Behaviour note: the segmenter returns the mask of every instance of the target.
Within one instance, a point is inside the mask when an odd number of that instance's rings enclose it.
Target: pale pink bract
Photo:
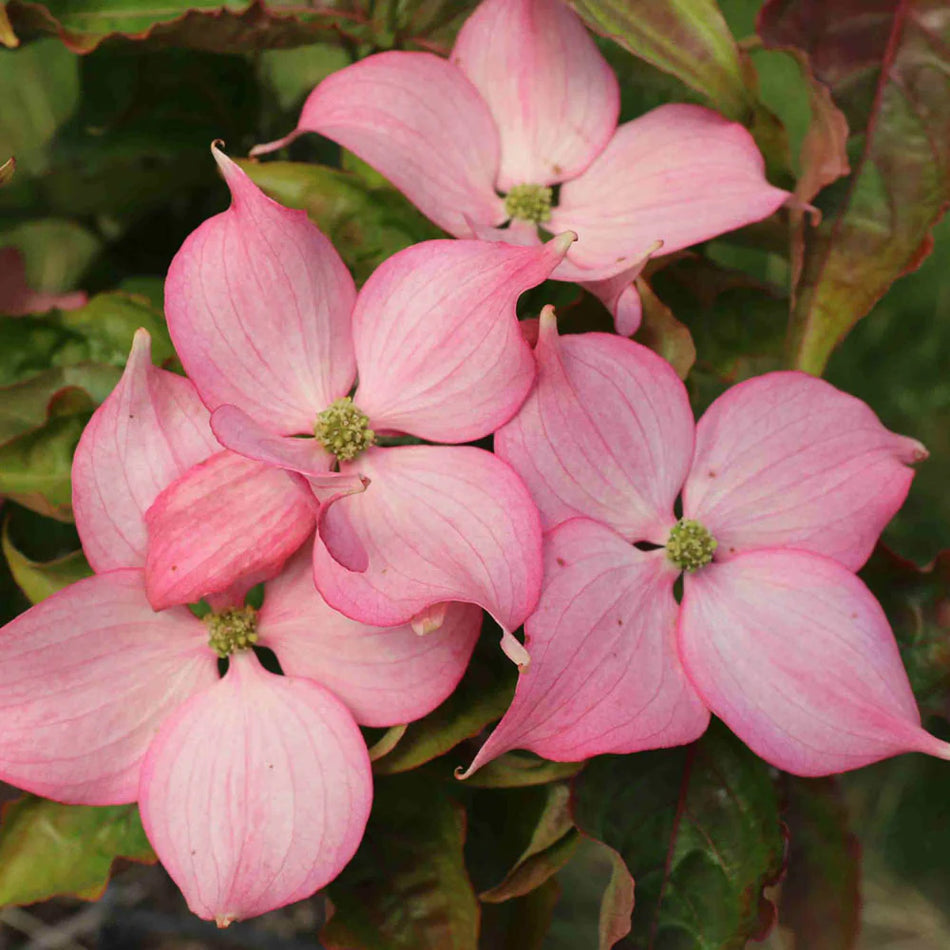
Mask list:
[[[485,450],[459,445],[367,445],[349,458],[332,453],[314,435],[318,418],[345,399],[359,376],[350,408],[361,410],[374,435],[406,434],[434,442],[463,443],[487,436],[513,416],[534,382],[534,359],[520,332],[514,305],[522,292],[547,278],[566,252],[571,234],[533,248],[478,241],[432,241],[403,250],[382,264],[356,295],[353,281],[333,247],[302,212],[287,210],[263,194],[239,167],[215,148],[214,153],[233,196],[230,208],[204,223],[188,238],[170,266],[166,287],[166,313],[178,354],[212,416],[212,428],[222,444],[247,457],[321,481],[314,489],[321,504],[314,553],[314,582],[330,604],[351,618],[381,626],[405,623],[443,602],[472,602],[486,608],[504,628],[506,648],[519,663],[526,659],[512,633],[535,606],[540,587],[541,545],[537,511],[521,481],[507,465]]]
[[[546,529],[544,582],[539,606],[524,626],[533,663],[520,677],[514,703],[481,749],[468,773],[509,749],[524,748],[558,761],[683,744],[701,736],[713,711],[762,758],[797,775],[819,775],[852,769],[900,752],[921,751],[950,759],[950,747],[924,731],[893,635],[879,604],[853,572],[865,562],[880,532],[903,502],[914,474],[907,465],[927,457],[919,442],[887,431],[865,404],[818,379],[796,372],[771,373],[736,385],[713,403],[695,426],[684,386],[665,361],[632,341],[597,333],[559,338],[552,309],[545,308],[537,348],[538,384],[517,416],[496,434],[496,451],[523,476],[539,506]],[[683,519],[708,531],[685,556],[677,547],[686,529],[673,512],[681,490]],[[674,598],[674,583],[683,574],[682,603]]]
[[[214,448],[206,411],[186,379],[150,366],[147,333],[139,331],[123,380],[91,420],[72,471],[80,533],[96,574],[46,599],[1,629],[0,701],[5,723],[0,735],[0,778],[31,792],[66,803],[105,805],[138,801],[150,842],[196,914],[225,924],[307,897],[338,874],[357,848],[371,807],[372,783],[367,750],[357,725],[387,726],[418,719],[446,698],[461,677],[480,631],[481,611],[469,604],[449,604],[439,630],[420,638],[409,625],[380,629],[351,621],[331,609],[312,586],[309,551],[302,551],[265,585],[264,604],[256,616],[257,644],[275,651],[285,676],[268,673],[249,650],[232,652],[224,678],[218,675],[218,654],[209,644],[209,627],[182,605],[154,611],[146,595],[147,533],[144,514],[169,480]],[[247,579],[217,595],[217,617],[242,600]],[[257,494],[242,480],[269,532],[273,491]],[[221,494],[240,521],[242,492],[226,482]],[[233,455],[239,467],[257,466],[270,478],[295,479],[287,473]],[[282,517],[312,531],[314,522],[288,510]],[[210,527],[191,524],[192,535],[222,527],[216,519]],[[223,542],[237,544],[243,539],[226,534]]]
[[[553,233],[572,229],[580,238],[552,276],[586,285],[614,313],[618,332],[630,336],[640,324],[640,300],[632,283],[651,252],[669,253],[769,216],[790,196],[766,182],[763,159],[748,131],[702,106],[667,104],[618,127],[620,100],[617,79],[576,15],[559,0],[483,0],[460,30],[449,62],[429,53],[394,51],[371,56],[326,77],[307,99],[296,130],[288,137],[253,150],[258,154],[278,148],[304,132],[317,132],[343,145],[386,176],[432,220],[456,237],[476,236],[532,245],[539,241],[535,220],[510,215],[500,194],[525,186],[560,186],[557,203],[540,222]]]

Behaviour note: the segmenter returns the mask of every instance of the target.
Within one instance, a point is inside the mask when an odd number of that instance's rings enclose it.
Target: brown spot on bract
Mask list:
[[[172,565],[170,569],[173,572],[177,571],[177,565]]]
[[[622,618],[617,618],[617,625],[622,626],[623,624]]]
[[[852,620],[853,619],[857,619],[858,618],[858,614],[857,612],[853,612],[851,615]]]
[[[715,470],[711,469],[708,472],[708,477],[713,478],[717,477],[717,473]]]
[[[557,557],[556,559],[556,563],[560,566],[565,566],[566,564],[565,560],[561,557]]]

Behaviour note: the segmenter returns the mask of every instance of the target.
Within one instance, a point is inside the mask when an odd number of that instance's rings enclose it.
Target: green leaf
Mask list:
[[[77,390],[66,390],[59,404],[70,409],[66,414],[54,416],[41,428],[14,438],[0,446],[0,496],[5,496],[34,511],[64,521],[72,521],[71,490],[70,476],[73,453],[93,407],[88,401],[83,412],[82,401],[89,397]]]
[[[72,366],[84,363],[104,364],[119,367],[125,366],[135,331],[141,327],[151,333],[153,360],[159,364],[174,357],[174,352],[163,317],[151,307],[145,299],[120,292],[109,292],[95,297],[78,310],[56,311],[47,315],[10,318],[0,318],[0,380],[18,381],[52,366]]]
[[[796,946],[817,950],[852,950],[856,945],[859,927],[860,897],[860,845],[848,826],[848,815],[835,778],[809,779],[786,776],[784,820],[789,832],[789,848],[786,874],[782,883],[779,913],[783,928],[792,932]]]
[[[695,410],[700,412],[729,385],[758,374],[780,368],[786,339],[788,300],[771,281],[771,267],[778,260],[771,253],[729,247],[733,265],[743,265],[743,270],[690,255],[668,264],[649,278],[658,296],[690,333],[698,357],[688,377]],[[726,248],[713,246],[712,251],[722,255]],[[760,276],[750,276],[756,270]]]
[[[341,46],[327,42],[305,46],[289,50],[268,50],[260,55],[259,66],[262,80],[273,92],[278,106],[283,112],[299,111],[305,98],[319,82],[331,73],[343,68],[351,62],[346,50]]]
[[[57,130],[76,109],[79,99],[79,60],[55,40],[41,40],[13,50],[5,50],[0,55],[0,155],[15,155],[21,176],[43,173],[48,164],[47,147]]]
[[[49,32],[58,36],[70,51],[87,54],[108,38],[116,36],[224,51],[294,45],[332,35],[333,28],[358,27],[366,21],[361,14],[347,12],[356,4],[341,4],[343,11],[338,13],[302,7],[285,0],[271,0],[266,9],[257,7],[248,0],[177,0],[159,7],[137,3],[133,0],[47,0],[43,4],[10,0],[7,7],[14,29]]]
[[[816,201],[823,214],[821,226],[807,232],[802,269],[792,313],[791,353],[793,366],[820,375],[832,351],[900,275],[916,268],[931,249],[929,233],[950,200],[950,37],[950,11],[941,0],[911,0],[870,9],[836,0],[772,0],[763,10],[759,28],[766,45],[797,48],[808,54],[817,79],[828,85],[850,128],[848,148],[853,174],[823,191]]]
[[[585,762],[553,762],[526,751],[519,750],[506,753],[494,759],[465,781],[466,786],[482,788],[511,788],[545,784],[574,776],[583,768]]]
[[[671,309],[658,298],[644,278],[637,278],[636,285],[642,304],[642,323],[637,335],[637,341],[656,352],[671,364],[681,379],[686,379],[696,360],[696,349],[690,330],[675,317]]]
[[[418,242],[442,236],[442,232],[429,222],[404,198],[390,186],[373,187],[356,174],[323,166],[286,162],[259,163],[245,160],[238,163],[268,195],[286,206],[305,210],[310,218],[332,242],[354,274],[358,283],[362,283],[381,262],[397,251]]]
[[[551,950],[574,950],[581,947],[609,950],[630,932],[634,901],[634,881],[619,854],[602,842],[582,834],[574,854],[556,878],[562,888],[562,897],[555,909],[547,947]]]
[[[391,752],[403,737],[407,729],[407,724],[399,724],[386,729],[374,740],[370,739],[368,743],[368,749],[370,760],[375,761]]]
[[[887,294],[852,331],[846,344],[833,353],[826,375],[829,382],[868,402],[889,429],[918,438],[930,450],[930,458],[918,466],[910,492],[901,510],[884,531],[884,541],[897,552],[920,563],[930,562],[941,549],[950,548],[950,499],[946,474],[950,469],[950,375],[946,370],[946,355],[950,350],[950,270],[950,217],[945,217],[934,230],[936,249],[918,271],[903,278],[895,292]]]
[[[90,411],[106,397],[118,381],[121,373],[114,367],[89,364],[52,369],[8,386],[0,387],[0,446],[19,436],[40,428],[52,417],[78,411]]]
[[[21,251],[25,264],[26,279],[29,286],[39,291],[56,293],[73,289],[102,248],[102,242],[87,229],[73,221],[55,218],[31,220],[0,229],[0,247],[15,246]]]
[[[500,882],[480,893],[479,900],[489,903],[497,903],[525,895],[541,885],[560,869],[571,857],[577,845],[578,835],[574,827],[569,808],[569,787],[561,782],[544,787],[542,792],[541,807],[531,832],[531,836],[525,848]]]
[[[932,563],[922,568],[892,552],[884,544],[879,544],[860,574],[881,602],[895,635],[915,695],[924,713],[944,714],[950,697],[950,613],[947,608],[950,603],[950,551],[941,552]]]
[[[574,782],[574,819],[582,831],[616,849],[636,881],[637,905],[631,934],[620,945],[624,947],[705,950],[744,947],[746,940],[762,932],[773,916],[773,908],[762,898],[762,889],[776,879],[781,871],[784,847],[777,796],[767,766],[716,721],[704,737],[689,747],[621,757],[607,756],[593,760]]]
[[[42,3],[25,0],[9,0],[7,8],[14,29],[55,33],[72,52],[87,53],[109,38],[118,37],[217,51],[236,51],[287,47],[341,38],[372,47],[402,46],[423,40],[427,46],[448,44],[475,0],[436,0],[337,0],[332,4],[304,5],[287,0],[270,0],[265,6],[251,0],[174,0],[159,7],[128,0],[46,0]]]
[[[500,718],[509,706],[514,692],[516,673],[514,666],[502,655],[495,638],[483,634],[482,640],[460,684],[448,699],[423,719],[409,724],[404,734],[391,752],[374,761],[374,773],[385,775],[409,771],[449,751],[463,741],[476,735],[489,723]],[[472,754],[460,752],[451,767],[467,765]]]
[[[33,903],[65,894],[94,900],[104,891],[113,862],[118,857],[150,863],[156,860],[143,831],[136,805],[100,807],[65,805],[29,795],[5,808],[0,826],[0,905]]]
[[[654,3],[648,0],[574,0],[571,4],[593,30],[612,39],[638,57],[671,74],[707,98],[730,118],[740,119],[746,116],[753,101],[746,86],[736,43],[714,0],[670,0],[664,3]]]
[[[501,904],[485,905],[482,909],[482,923],[479,947],[485,950],[545,950],[549,945],[547,940],[553,913],[561,894],[561,888],[556,878],[550,878],[541,885],[519,898],[512,899]]]
[[[92,574],[92,570],[89,566],[82,551],[78,550],[59,558],[45,562],[33,561],[15,547],[9,536],[9,518],[4,523],[2,535],[2,549],[15,581],[34,605],[47,597],[74,582]]]
[[[417,774],[377,780],[372,813],[364,839],[355,857],[327,890],[335,912],[320,936],[328,950],[476,950],[479,922],[478,902],[464,866],[465,815],[460,806],[445,795],[443,786]]]

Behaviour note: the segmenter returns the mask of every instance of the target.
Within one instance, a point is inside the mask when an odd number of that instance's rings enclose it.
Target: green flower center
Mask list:
[[[691,573],[709,564],[719,544],[704,526],[695,520],[683,519],[672,528],[666,546],[667,558],[681,570]]]
[[[549,221],[551,217],[551,206],[553,193],[550,187],[526,183],[513,186],[505,197],[505,209],[510,218],[529,221],[538,224]]]
[[[376,434],[369,426],[369,418],[353,402],[348,396],[337,400],[318,415],[314,431],[317,441],[340,461],[350,461],[376,442]]]
[[[222,658],[228,657],[233,653],[249,649],[258,640],[257,625],[257,611],[252,607],[246,606],[239,608],[230,608],[220,612],[209,614],[203,619],[209,629],[208,645]]]

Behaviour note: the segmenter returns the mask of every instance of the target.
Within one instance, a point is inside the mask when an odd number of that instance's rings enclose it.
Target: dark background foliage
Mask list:
[[[0,947],[340,947],[373,950],[567,950],[615,946],[640,950],[726,950],[762,938],[772,950],[939,950],[950,946],[950,765],[909,755],[836,779],[806,781],[775,772],[718,726],[691,747],[564,766],[512,752],[463,785],[452,776],[509,700],[515,677],[489,629],[458,692],[421,723],[370,735],[377,773],[375,810],[358,856],[325,895],[219,934],[192,917],[151,855],[134,806],[98,809],[56,805],[6,789],[0,835]],[[622,80],[624,120],[669,100],[702,102],[749,126],[762,150],[772,182],[794,191],[798,204],[769,220],[654,264],[641,284],[646,320],[638,338],[669,358],[685,378],[698,411],[733,381],[780,366],[818,373],[870,403],[888,426],[923,440],[932,455],[863,575],[887,608],[928,726],[947,737],[950,706],[950,553],[950,280],[950,222],[939,220],[950,196],[950,6],[938,0],[574,0]],[[10,0],[0,4],[0,162],[17,159],[0,170],[0,248],[17,248],[30,287],[52,293],[83,288],[91,300],[82,310],[0,318],[0,492],[3,517],[0,610],[2,622],[87,571],[70,516],[69,465],[82,426],[118,378],[135,327],[150,328],[157,361],[176,366],[161,312],[163,275],[184,236],[228,201],[207,147],[221,137],[234,157],[293,128],[304,95],[327,73],[381,48],[448,49],[471,0],[338,0],[310,3],[203,0]],[[395,250],[439,233],[386,182],[331,144],[307,135],[276,160],[244,167],[277,200],[306,210],[337,246],[359,281]],[[552,301],[570,331],[610,328],[599,303],[562,284],[548,284],[521,300],[525,317]]]

